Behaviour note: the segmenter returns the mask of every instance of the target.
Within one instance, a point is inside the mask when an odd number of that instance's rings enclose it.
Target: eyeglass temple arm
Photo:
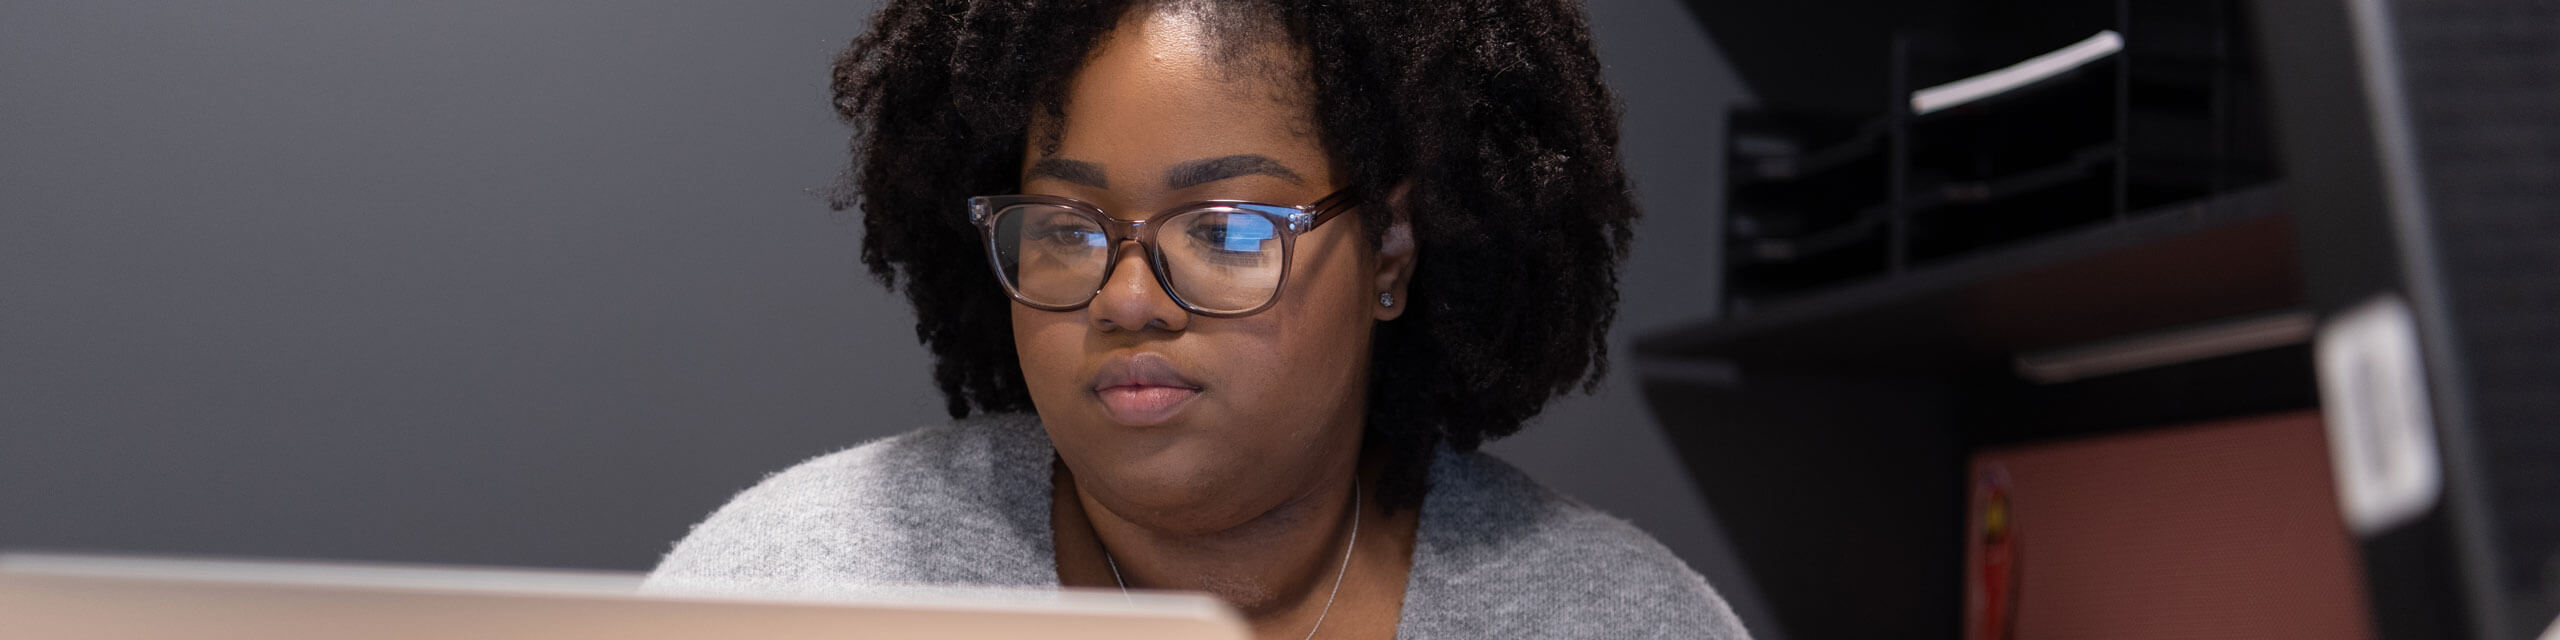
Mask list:
[[[1291,224],[1300,232],[1310,229],[1357,205],[1360,199],[1355,188],[1346,187],[1309,205],[1301,212],[1290,217]]]

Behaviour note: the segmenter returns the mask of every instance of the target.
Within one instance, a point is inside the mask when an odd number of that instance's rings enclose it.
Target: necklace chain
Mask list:
[[[1318,618],[1305,637],[1311,640],[1320,629],[1334,603],[1354,549],[1360,527],[1360,517],[1362,509],[1362,494],[1356,481],[1354,487],[1354,505],[1350,536],[1333,585],[1324,606],[1320,611]],[[1129,589],[1108,549],[1104,547],[1103,554],[1115,580],[1125,595]]]

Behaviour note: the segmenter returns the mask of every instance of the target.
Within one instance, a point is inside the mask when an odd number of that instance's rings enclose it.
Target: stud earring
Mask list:
[[[1392,293],[1382,292],[1379,297],[1379,301],[1382,307],[1393,307],[1395,304],[1395,299]]]

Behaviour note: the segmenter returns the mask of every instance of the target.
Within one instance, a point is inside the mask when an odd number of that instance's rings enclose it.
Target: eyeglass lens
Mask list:
[[[1195,310],[1211,312],[1238,312],[1256,308],[1275,297],[1285,263],[1282,219],[1274,215],[1240,208],[1214,207],[1185,212],[1162,220],[1154,240],[1163,261],[1164,275],[1175,295]],[[1116,252],[1106,230],[1085,213],[1059,205],[1022,203],[999,211],[994,222],[994,248],[1003,278],[1022,298],[1044,306],[1071,306],[1088,302],[1102,285]]]

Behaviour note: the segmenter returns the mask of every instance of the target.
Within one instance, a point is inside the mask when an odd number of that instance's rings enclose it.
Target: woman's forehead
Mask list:
[[[1044,160],[1069,159],[1099,168],[1111,181],[1155,181],[1155,175],[1201,159],[1248,154],[1265,157],[1304,175],[1325,172],[1321,145],[1315,134],[1312,96],[1306,90],[1304,55],[1279,39],[1247,45],[1211,37],[1233,30],[1218,28],[1197,11],[1159,10],[1134,12],[1102,40],[1067,84],[1062,123],[1039,117],[1032,135],[1041,135],[1044,127],[1059,126],[1053,155],[1032,144],[1023,162],[1026,173]]]

